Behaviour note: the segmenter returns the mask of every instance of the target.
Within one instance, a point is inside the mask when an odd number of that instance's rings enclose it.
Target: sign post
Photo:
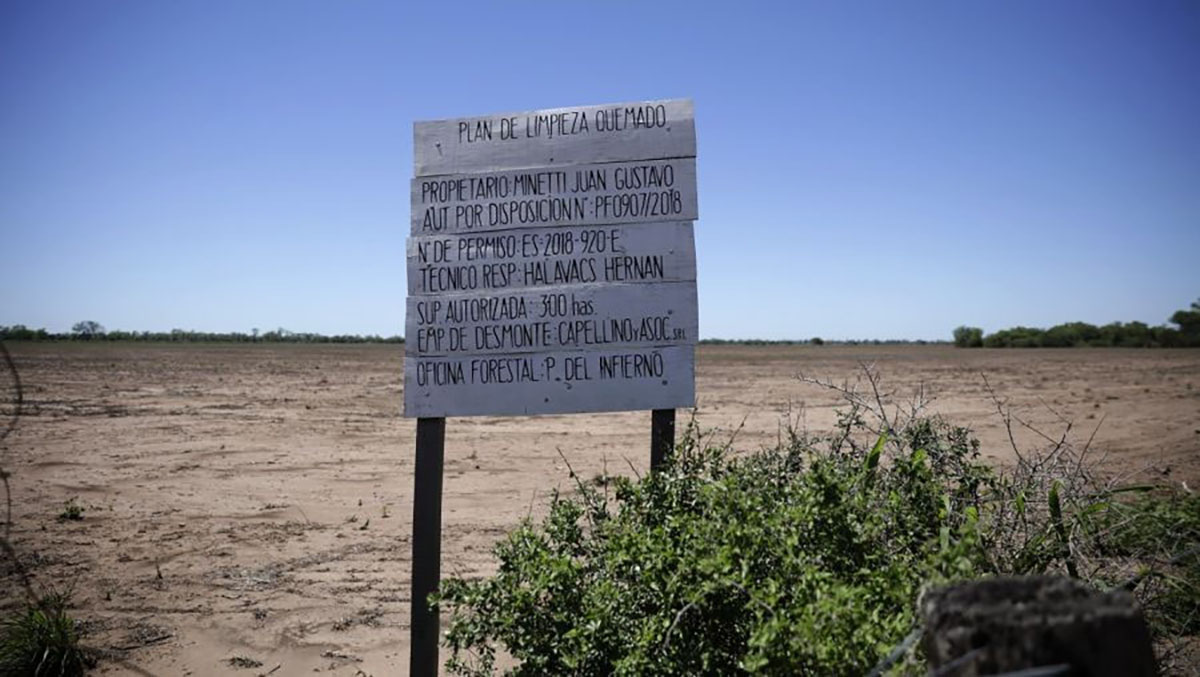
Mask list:
[[[654,409],[652,413],[650,466],[652,471],[660,468],[665,461],[667,455],[674,446],[675,430],[675,409]]]
[[[693,221],[698,218],[693,107],[688,99],[554,109],[415,123],[406,320],[404,415],[418,418],[414,502],[411,675],[434,675],[437,671],[439,618],[426,602],[439,583],[442,464],[446,416],[559,414],[576,412],[652,410],[651,468],[659,468],[674,442],[675,408],[694,406],[694,364],[698,327]]]
[[[439,619],[437,613],[426,604],[419,604],[416,600],[425,600],[437,589],[440,578],[440,532],[445,423],[445,418],[420,418],[417,425],[412,544],[414,554],[412,570],[410,675],[436,675],[438,666]]]

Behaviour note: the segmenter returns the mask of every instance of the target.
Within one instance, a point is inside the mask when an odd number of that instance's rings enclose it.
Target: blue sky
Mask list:
[[[1200,4],[1191,1],[1113,2],[716,3],[554,2],[79,2],[10,0],[0,4],[0,220],[5,278],[0,322],[63,330],[82,318],[123,329],[242,331],[277,328],[328,333],[402,334],[413,120],[656,98],[692,97],[696,106],[700,211],[696,232],[702,337],[946,338],[959,323],[992,329],[1076,320],[1161,322],[1200,295]]]

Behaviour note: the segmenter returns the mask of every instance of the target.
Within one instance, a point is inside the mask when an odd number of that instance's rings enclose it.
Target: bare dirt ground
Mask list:
[[[25,413],[0,452],[0,462],[12,475],[12,540],[37,584],[73,585],[75,614],[86,622],[88,643],[124,657],[101,663],[100,674],[208,675],[403,674],[407,671],[412,477],[415,422],[401,418],[403,348],[396,346],[254,346],[19,344],[11,346],[25,389]],[[815,432],[830,428],[838,396],[797,379],[798,373],[835,381],[854,380],[862,363],[876,363],[892,389],[911,394],[922,383],[935,398],[931,409],[978,432],[985,453],[1004,463],[1013,453],[980,374],[1025,420],[1055,438],[1069,419],[1078,440],[1096,433],[1092,448],[1110,473],[1148,473],[1158,481],[1200,484],[1200,351],[1140,350],[958,350],[947,346],[774,347],[702,346],[697,361],[698,421],[724,439],[736,429],[739,449],[772,444],[789,415]],[[580,474],[643,472],[648,462],[649,412],[521,418],[464,418],[448,420],[443,505],[443,572],[472,575],[491,571],[490,545],[528,514],[539,515],[553,489],[572,486],[558,448]],[[2,606],[10,608],[23,594],[15,568],[4,559]],[[1037,434],[1019,426],[1017,443],[1031,447],[1046,444]],[[0,375],[0,414],[10,410],[8,375]],[[69,500],[83,509],[82,520],[59,519]]]

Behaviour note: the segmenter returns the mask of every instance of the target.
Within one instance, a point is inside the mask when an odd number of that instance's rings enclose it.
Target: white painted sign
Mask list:
[[[541,288],[571,284],[611,283],[616,284],[690,281],[696,278],[693,227],[690,222],[543,229],[537,228],[507,231],[482,235],[413,237],[408,240],[408,291],[410,295],[420,295],[528,288]]]
[[[405,415],[411,417],[490,415],[515,415],[640,410],[691,405],[694,401],[694,345],[642,349],[634,348],[515,354],[438,357],[405,356]]]
[[[422,122],[414,124],[414,174],[418,177],[447,174],[651,159],[694,157],[696,152],[693,106],[691,100],[664,100],[563,108]]]
[[[413,178],[411,186],[411,226],[413,235],[472,233],[530,226],[560,226],[669,221],[690,221],[698,218],[695,159],[682,158],[530,169],[473,174],[459,174]]]
[[[409,297],[406,310],[405,415],[411,417],[538,414],[671,408],[694,405],[694,350],[698,329],[693,219],[697,217],[695,136],[691,101],[675,100],[579,107],[418,123],[414,125],[415,178],[411,182],[412,215],[407,257]]]
[[[623,285],[590,285],[558,287],[547,291],[492,294],[442,295],[430,297],[413,296],[408,299],[406,335],[406,355],[418,356],[510,353],[614,347],[640,347],[695,344],[698,328],[695,282],[646,285],[635,291]]]

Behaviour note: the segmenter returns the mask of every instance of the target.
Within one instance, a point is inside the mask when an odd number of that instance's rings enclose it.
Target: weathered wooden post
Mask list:
[[[415,123],[414,128],[414,178],[411,185],[411,236],[408,242],[404,413],[418,419],[414,506],[411,675],[433,675],[437,672],[438,615],[426,605],[439,580],[442,464],[446,416],[553,414],[575,412],[652,410],[651,465],[658,468],[674,444],[675,407],[694,406],[694,360],[698,328],[693,221],[697,218],[695,132],[691,100],[671,100],[557,109]]]
[[[673,450],[675,435],[675,409],[654,409],[652,413],[651,440],[651,459],[650,466],[652,470],[658,469],[665,461],[667,455]]]
[[[411,627],[410,675],[436,675],[438,666],[439,616],[427,603],[428,596],[437,589],[440,578],[440,532],[445,423],[445,418],[420,418],[417,423],[416,452],[414,480],[411,599]]]

